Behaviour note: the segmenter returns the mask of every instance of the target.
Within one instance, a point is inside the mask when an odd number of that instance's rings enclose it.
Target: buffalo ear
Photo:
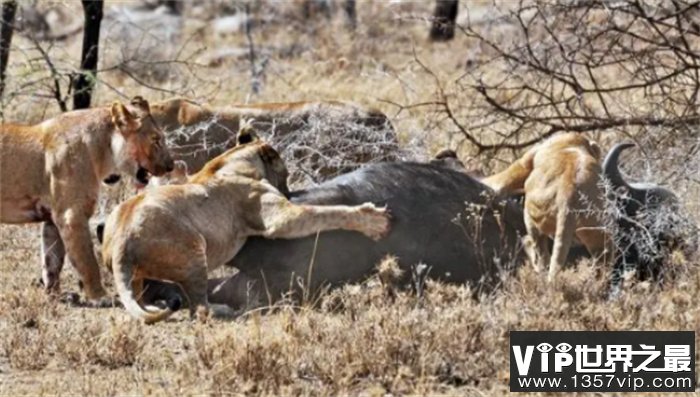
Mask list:
[[[174,169],[171,173],[174,180],[180,183],[184,183],[187,181],[188,173],[188,168],[187,163],[181,160],[176,160],[175,162]]]
[[[259,140],[259,138],[256,133],[253,126],[253,119],[241,119],[239,129],[236,140],[238,145],[248,144]]]
[[[186,175],[188,174],[188,166],[186,162],[182,160],[176,160],[175,163],[175,171],[179,173],[179,174]]]
[[[121,102],[115,101],[112,105],[111,110],[112,120],[122,134],[127,135],[134,129],[134,125],[137,121],[137,119]]]

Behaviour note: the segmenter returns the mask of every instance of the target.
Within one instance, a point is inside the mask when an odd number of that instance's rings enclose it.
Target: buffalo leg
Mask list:
[[[207,286],[207,292],[209,304],[224,305],[236,310],[244,310],[257,307],[261,305],[263,301],[264,292],[260,282],[242,274],[243,273],[239,273],[231,277],[225,277],[209,279]],[[146,279],[142,295],[142,301],[144,305],[153,305],[159,302],[166,302],[170,308],[170,302],[178,301],[187,302],[183,297],[183,291],[178,284],[156,280]]]
[[[250,278],[242,273],[238,273],[233,276],[209,280],[208,289],[209,303],[226,305],[237,310],[248,310],[262,305],[263,301],[264,292],[260,281]]]

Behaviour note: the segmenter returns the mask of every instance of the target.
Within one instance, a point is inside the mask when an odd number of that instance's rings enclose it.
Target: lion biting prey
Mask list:
[[[186,184],[158,187],[133,197],[119,205],[108,217],[104,231],[103,257],[106,265],[112,269],[120,299],[130,314],[151,324],[167,318],[177,309],[177,305],[158,311],[147,310],[139,303],[144,278],[174,281],[180,285],[189,301],[190,313],[206,316],[208,312],[207,287],[207,271],[221,266],[235,255],[249,236],[263,236],[269,238],[296,238],[327,230],[342,229],[358,231],[377,241],[389,231],[389,216],[386,210],[367,203],[357,206],[330,206],[298,205],[290,203],[285,196],[288,192],[286,166],[275,150],[257,139],[239,136],[239,141],[251,141],[231,149],[207,163],[203,169],[189,178]]]
[[[105,294],[91,240],[88,221],[94,212],[102,181],[113,182],[119,173],[129,174],[141,184],[145,184],[149,174],[160,175],[172,171],[174,166],[167,147],[163,133],[151,115],[148,101],[136,96],[129,104],[115,103],[110,107],[71,111],[35,125],[3,123],[0,127],[0,223],[24,224],[42,222],[43,283],[47,291],[52,293],[60,291],[60,274],[66,253],[78,272],[86,295],[93,303],[100,304]]]

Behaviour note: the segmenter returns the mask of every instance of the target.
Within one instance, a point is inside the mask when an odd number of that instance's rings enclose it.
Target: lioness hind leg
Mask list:
[[[190,268],[186,278],[183,280],[176,280],[180,285],[189,304],[190,314],[191,318],[196,318],[200,320],[205,320],[209,313],[209,306],[207,294],[208,281],[206,260],[196,260],[190,264]]]
[[[557,215],[556,232],[554,238],[554,243],[552,251],[552,255],[549,266],[548,281],[553,282],[557,274],[566,261],[570,247],[572,243],[575,234],[576,220],[576,215],[568,208],[561,208]]]
[[[266,302],[262,297],[266,295],[265,290],[260,280],[253,279],[241,272],[232,276],[208,280],[208,298],[210,304],[215,304],[226,305],[238,311],[244,311],[256,308],[261,306]]]
[[[66,253],[64,243],[56,226],[52,221],[43,222],[41,238],[42,242],[41,248],[42,254],[42,281],[45,288],[48,292],[53,293],[60,292],[60,275],[64,262]]]
[[[525,249],[532,266],[537,273],[541,272],[549,262],[550,258],[550,255],[547,236],[541,233],[533,220],[526,214],[524,218],[527,232],[529,234],[524,239]]]

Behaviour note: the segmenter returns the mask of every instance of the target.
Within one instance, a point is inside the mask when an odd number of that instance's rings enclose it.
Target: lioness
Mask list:
[[[36,125],[3,124],[0,128],[0,223],[17,223],[43,222],[43,282],[48,291],[54,292],[60,289],[60,272],[66,251],[79,274],[88,298],[95,300],[105,295],[89,232],[88,221],[94,211],[101,181],[120,173],[128,173],[145,183],[148,173],[160,175],[173,170],[173,162],[166,147],[163,134],[150,115],[148,102],[137,96],[127,105],[116,102],[109,108],[100,108],[68,112]]]
[[[389,219],[387,211],[368,203],[357,206],[330,206],[294,205],[287,200],[287,168],[277,152],[257,139],[229,150],[211,161],[199,172],[191,176],[185,184],[162,186],[149,190],[122,203],[109,216],[104,227],[103,260],[112,269],[120,299],[130,314],[149,323],[160,321],[171,315],[177,307],[156,311],[145,310],[139,303],[144,278],[168,280],[179,283],[188,299],[191,315],[208,312],[207,287],[207,270],[221,266],[236,254],[249,236],[263,236],[271,238],[295,238],[326,230],[343,229],[358,231],[376,240],[388,233]],[[240,136],[239,140],[251,138]]]
[[[483,179],[482,183],[490,187],[499,195],[525,192],[524,219],[529,238],[526,242],[526,249],[535,268],[540,271],[549,263],[548,281],[553,281],[560,267],[565,263],[574,235],[587,249],[593,256],[612,252],[609,248],[610,239],[606,235],[600,218],[604,204],[604,197],[600,185],[601,178],[600,149],[596,143],[577,133],[565,133],[551,138],[532,148],[504,171]],[[548,244],[547,237],[554,239],[551,260]]]

